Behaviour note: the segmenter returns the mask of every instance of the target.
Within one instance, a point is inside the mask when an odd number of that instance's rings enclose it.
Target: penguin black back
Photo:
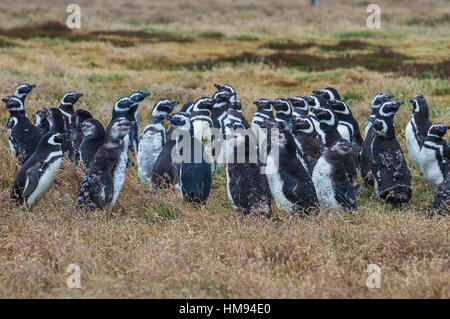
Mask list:
[[[83,121],[81,125],[81,129],[83,134],[83,139],[80,145],[80,159],[84,163],[85,167],[88,167],[90,162],[99,148],[106,142],[106,132],[102,124],[98,120],[94,119],[88,119]]]

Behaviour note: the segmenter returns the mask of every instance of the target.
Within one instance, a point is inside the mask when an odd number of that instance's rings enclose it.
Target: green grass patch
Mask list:
[[[168,220],[172,220],[176,218],[177,218],[177,213],[173,210],[170,207],[167,203],[162,200],[156,199],[151,209],[152,214],[162,219]]]
[[[107,75],[99,74],[92,74],[87,78],[90,83],[97,83],[113,81],[122,81],[126,79],[126,75],[120,74],[105,74]]]

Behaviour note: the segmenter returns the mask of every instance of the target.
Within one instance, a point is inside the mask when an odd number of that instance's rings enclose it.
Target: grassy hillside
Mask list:
[[[341,1],[322,0],[318,8],[310,7],[310,0],[186,1],[78,1],[82,12],[82,29],[72,31],[65,27],[67,1],[45,1],[4,0],[0,5],[0,86],[1,96],[10,95],[20,81],[38,84],[25,103],[29,116],[43,107],[58,106],[60,97],[69,89],[85,93],[76,106],[88,110],[105,125],[109,122],[112,106],[116,99],[137,89],[150,90],[151,96],[140,105],[141,128],[149,121],[153,105],[160,97],[170,97],[183,103],[214,92],[213,83],[228,83],[234,86],[249,121],[256,108],[251,102],[261,97],[272,98],[310,93],[325,86],[335,86],[348,102],[361,128],[370,113],[369,101],[376,92],[389,92],[406,101],[395,118],[398,138],[407,156],[404,130],[413,109],[407,101],[417,93],[423,93],[429,102],[431,121],[450,124],[450,2],[445,0],[376,1],[382,8],[381,31],[366,28],[366,1],[347,0]],[[20,166],[11,158],[5,125],[9,115],[3,106],[0,119],[0,297],[185,297],[256,298],[351,297],[449,298],[448,218],[427,221],[424,216],[434,194],[417,170],[412,169],[413,199],[401,209],[380,202],[371,188],[365,188],[358,196],[359,210],[353,214],[316,216],[302,219],[274,210],[271,220],[243,216],[231,211],[226,192],[226,177],[223,171],[215,176],[211,196],[204,208],[182,202],[176,191],[162,192],[147,189],[139,183],[136,167],[130,167],[118,201],[113,210],[80,215],[72,209],[82,171],[65,161],[54,186],[32,211],[16,207],[8,201],[9,188]],[[382,284],[380,289],[368,289],[365,284],[367,276],[366,268],[371,262],[382,266]],[[68,264],[78,264],[82,270],[81,289],[67,289]]]

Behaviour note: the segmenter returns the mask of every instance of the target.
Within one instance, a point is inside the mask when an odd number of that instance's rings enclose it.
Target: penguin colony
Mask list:
[[[65,93],[58,108],[45,108],[33,114],[34,124],[28,118],[25,107],[26,96],[35,88],[34,84],[20,83],[11,96],[2,99],[10,115],[6,125],[11,152],[23,164],[10,189],[11,200],[31,208],[52,185],[64,157],[85,168],[75,206],[77,210],[110,209],[115,205],[124,181],[126,169],[129,164],[128,152],[135,153],[140,181],[152,188],[176,187],[184,201],[205,204],[211,191],[212,175],[225,166],[227,181],[227,192],[231,207],[246,214],[256,213],[270,218],[272,201],[279,209],[295,214],[310,214],[320,208],[329,211],[351,211],[357,209],[356,195],[360,186],[356,181],[359,173],[367,187],[374,186],[377,197],[396,206],[408,202],[412,197],[411,172],[396,136],[394,117],[404,101],[394,101],[394,94],[377,93],[370,102],[371,113],[364,127],[364,139],[348,105],[334,88],[328,87],[314,92],[309,96],[297,96],[272,100],[262,98],[254,102],[256,111],[250,124],[242,114],[242,106],[233,87],[226,84],[214,84],[216,91],[211,98],[206,96],[184,104],[178,113],[173,111],[179,102],[163,97],[153,106],[151,122],[139,132],[138,106],[151,94],[137,90],[128,96],[119,98],[113,106],[111,120],[106,129],[89,111],[73,108],[83,93],[72,91]],[[405,131],[408,154],[414,166],[435,189],[435,196],[428,216],[449,214],[450,206],[450,144],[444,138],[449,126],[430,122],[428,105],[422,93],[411,98],[412,115]]]

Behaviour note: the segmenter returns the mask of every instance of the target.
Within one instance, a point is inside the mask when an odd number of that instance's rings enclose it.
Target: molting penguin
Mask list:
[[[130,131],[129,138],[130,136],[129,143],[129,149],[133,152],[138,152],[138,137],[139,129],[138,108],[139,104],[147,97],[151,94],[140,91],[135,91],[129,95],[130,99],[133,101],[133,105],[126,114],[125,118],[132,122],[133,124]]]
[[[163,98],[156,103],[152,111],[152,122],[145,126],[140,136],[137,159],[138,169],[138,174],[141,182],[145,184],[151,182],[153,167],[166,141],[166,130],[163,124],[166,116],[172,112],[174,108],[179,102],[167,98]]]
[[[25,163],[21,168],[15,178],[10,192],[11,198],[30,207],[49,189],[53,182],[60,166],[63,155],[61,147],[61,143],[63,140],[61,133],[51,132],[43,136],[33,154]]]
[[[41,134],[45,134],[48,133],[50,126],[50,124],[47,118],[46,119],[46,115],[45,111],[41,110],[40,110],[33,114],[32,116],[34,120],[34,125],[40,130]]]
[[[313,91],[314,94],[323,96],[327,101],[331,101],[336,99],[341,100],[340,94],[338,92],[335,88],[330,87],[326,87],[319,91]]]
[[[104,128],[102,124],[98,120],[94,119],[88,119],[83,121],[81,125],[81,129],[84,136],[79,149],[80,160],[83,162],[85,167],[87,168],[97,151],[106,141],[107,136]]]
[[[348,175],[346,168],[346,159],[350,153],[352,147],[351,143],[344,139],[339,139],[330,147],[327,150],[321,157],[314,168],[312,176],[315,188],[321,207],[326,210],[338,210],[336,209],[348,210],[357,209],[356,196],[351,180]]]
[[[273,198],[278,208],[293,213],[302,213],[309,214],[310,211],[318,208],[318,202],[313,183],[310,176],[297,156],[297,151],[296,144],[292,135],[287,131],[280,131],[279,134],[272,134],[272,147],[268,156],[266,174],[270,190]]]
[[[367,136],[368,138],[370,127],[372,126],[373,120],[374,120],[379,109],[384,103],[392,100],[395,96],[390,94],[382,93],[377,93],[373,98],[371,101],[371,114],[365,124],[364,135],[367,140]]]
[[[450,143],[443,139],[447,131],[450,127],[440,123],[432,125],[428,130],[428,134],[421,148],[419,166],[424,178],[435,187],[439,186],[443,182],[445,175],[445,170],[448,165],[450,165]]]
[[[413,112],[411,118],[406,127],[405,132],[407,149],[408,149],[409,156],[415,168],[421,170],[420,164],[423,160],[421,158],[421,148],[427,136],[428,131],[432,124],[429,119],[429,109],[426,100],[422,94],[417,94],[410,102],[413,106]]]
[[[412,193],[411,182],[411,175],[410,170],[405,161],[403,152],[396,138],[393,115],[382,118],[376,118],[373,125],[373,128],[376,134],[372,142],[371,148],[372,172],[375,189],[377,196],[393,204],[401,204],[409,201]],[[383,110],[382,106],[379,113]]]
[[[290,104],[288,100],[283,98],[278,98],[273,101],[272,102],[273,107],[275,110],[275,120],[280,123],[285,127],[292,115],[292,112]]]
[[[361,175],[366,185],[372,186],[374,185],[372,173],[372,161],[371,148],[373,140],[376,137],[375,130],[369,129],[363,144],[362,150],[360,154],[360,163]],[[403,101],[395,102],[391,100],[384,102],[382,106],[377,108],[376,116],[368,119],[373,122],[376,118],[382,119],[389,118],[393,117],[403,103]]]
[[[436,213],[441,216],[450,215],[450,165],[448,164],[446,168],[445,177],[444,181],[442,182],[436,190],[435,193],[432,206],[432,209],[428,216],[429,218],[433,217]]]
[[[33,125],[25,114],[23,102],[18,97],[10,96],[10,97],[1,99],[5,103],[10,115],[7,126],[9,144],[12,152],[16,158],[20,158],[23,165],[32,155],[40,141],[42,135],[37,127]]]
[[[271,211],[271,196],[269,187],[266,176],[261,173],[261,167],[257,161],[256,154],[252,152],[250,145],[256,143],[250,139],[254,138],[245,131],[241,129],[239,130],[234,130],[230,138],[227,139],[227,162],[226,166],[227,184],[227,193],[232,207],[240,210],[245,214],[253,213],[262,214],[270,219]]]
[[[120,118],[110,122],[110,128],[107,133],[107,142],[99,148],[91,162],[83,175],[79,188],[79,194],[75,205],[76,209],[95,209],[112,208],[115,204],[123,184],[125,177],[127,158],[127,146],[125,140],[129,133],[132,123],[124,118]]]
[[[77,110],[72,117],[71,124],[70,139],[73,152],[73,159],[77,164],[80,159],[80,146],[83,140],[84,136],[82,129],[82,124],[85,120],[93,118],[92,116],[88,111],[82,110]]]
[[[288,98],[288,101],[292,104],[293,108],[292,115],[294,117],[304,116],[308,115],[309,108],[308,110],[308,108],[307,97],[297,96],[293,97]]]

